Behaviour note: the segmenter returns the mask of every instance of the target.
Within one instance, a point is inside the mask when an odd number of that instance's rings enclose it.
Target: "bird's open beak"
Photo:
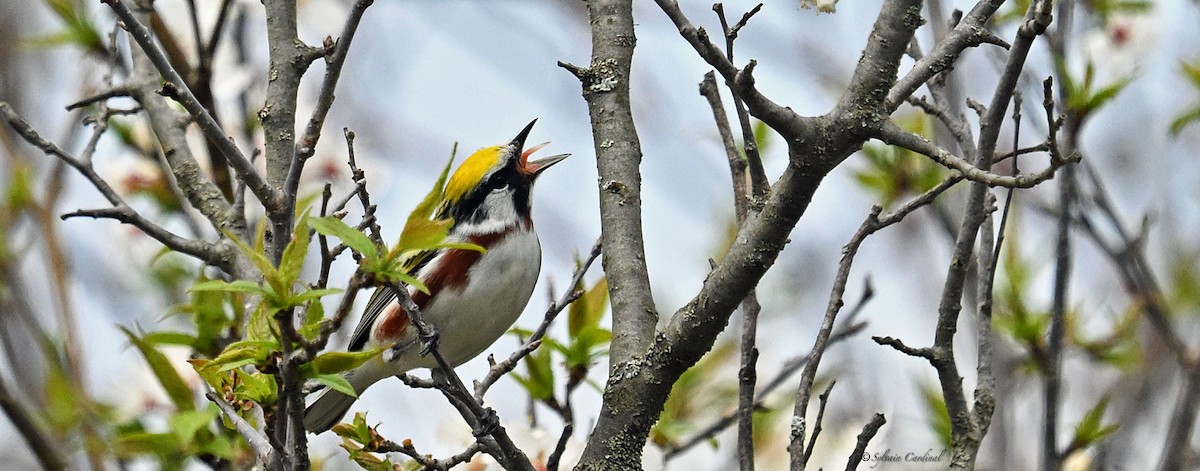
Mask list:
[[[532,128],[538,119],[534,119],[516,136],[510,144],[516,148],[520,153],[519,166],[520,171],[528,176],[532,179],[551,166],[567,158],[571,154],[561,154],[548,157],[533,161],[528,160],[531,155],[538,150],[546,146],[549,142],[539,144],[528,149],[524,149],[525,142]]]

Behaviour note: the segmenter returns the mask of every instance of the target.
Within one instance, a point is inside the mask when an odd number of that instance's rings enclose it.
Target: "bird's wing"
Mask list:
[[[369,340],[373,325],[382,312],[397,299],[397,292],[389,286],[384,286],[377,289],[369,300],[360,320],[351,336],[350,343],[348,347],[348,351],[361,351]],[[438,254],[441,250],[428,250],[416,253],[406,259],[403,264],[406,273],[416,274]]]

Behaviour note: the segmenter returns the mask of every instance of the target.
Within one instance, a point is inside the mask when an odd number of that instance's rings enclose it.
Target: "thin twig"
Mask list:
[[[53,143],[45,139],[22,117],[15,112],[9,104],[0,101],[0,117],[20,136],[46,154],[55,157],[69,165],[88,179],[114,207],[94,210],[80,210],[62,215],[63,219],[80,216],[114,219],[133,226],[171,249],[187,254],[218,267],[228,270],[231,262],[228,252],[216,245],[208,242],[181,237],[147,219],[127,205],[121,196],[97,173],[89,162],[84,162],[71,155]]]
[[[666,449],[664,453],[664,461],[668,461],[699,444],[708,442],[716,435],[736,422],[739,416],[737,410],[725,415],[715,421],[711,424],[700,429],[690,438],[673,447]],[[801,355],[785,361],[780,371],[757,392],[753,409],[758,410],[766,407],[767,396],[786,383],[789,378],[804,367],[808,360],[808,355]],[[836,344],[860,332],[866,327],[866,323],[848,323],[833,333],[830,339],[830,345]],[[859,303],[858,308],[865,304],[866,298]],[[850,319],[853,315],[847,315],[846,320]]]
[[[877,432],[886,422],[884,415],[877,412],[873,417],[864,427],[861,433],[858,435],[856,445],[848,460],[846,471],[854,471],[862,461],[862,457],[865,452],[866,447]]]
[[[796,423],[804,423],[816,373],[824,353],[828,346],[831,333],[838,314],[842,307],[844,293],[854,259],[862,243],[872,234],[902,220],[913,211],[932,202],[936,197],[961,180],[950,178],[940,183],[933,188],[905,203],[881,218],[882,207],[874,206],[864,222],[843,248],[824,318],[809,355],[809,362],[805,366],[797,392],[797,399],[793,413]],[[792,431],[790,450],[793,469],[803,469],[806,461],[804,446],[805,440],[803,428],[797,428]]]
[[[969,180],[992,186],[1012,188],[1030,188],[1054,177],[1058,169],[1082,159],[1077,152],[1065,158],[1051,160],[1050,166],[1035,174],[1016,176],[999,175],[983,169],[964,160],[939,147],[920,136],[904,129],[891,122],[884,124],[875,137],[889,144],[895,145],[927,156],[948,169],[957,171]]]
[[[131,95],[130,89],[124,87],[115,87],[82,99],[66,106],[66,110],[70,111],[113,98],[120,97],[127,97]]]
[[[761,307],[753,290],[746,295],[741,304],[742,316],[738,394],[739,399],[738,414],[738,436],[737,443],[739,464],[742,471],[754,470],[753,451],[753,414],[754,392],[757,375],[756,365],[758,354],[756,346],[757,322]],[[710,71],[705,76],[699,87],[701,93],[708,101],[724,146],[731,174],[736,222],[740,228],[751,211],[750,198],[746,180],[747,162],[751,154],[758,160],[756,146],[752,143],[754,134],[750,133],[751,141],[746,144],[747,159],[743,160],[737,152],[716,84],[714,73]],[[729,31],[720,3],[713,6],[720,19],[728,37],[727,48],[731,55],[734,32]],[[744,107],[739,107],[739,117],[745,114]],[[761,171],[761,160],[758,165]],[[748,20],[749,14],[743,20]]]
[[[421,465],[426,470],[433,470],[437,471],[448,470],[460,464],[468,462],[477,454],[483,451],[483,446],[480,442],[471,443],[464,451],[445,459],[435,459],[428,455],[421,454],[408,439],[399,444],[390,440],[386,440],[379,446],[372,451],[386,453],[400,453],[409,457]]]
[[[334,101],[336,88],[349,52],[349,48],[366,9],[373,4],[375,0],[358,0],[353,5],[346,20],[339,38],[335,41],[330,37],[325,38],[323,53],[326,59],[326,72],[316,101],[316,105],[300,139],[296,140],[294,154],[284,186],[285,192],[294,204],[305,163],[315,152],[327,115]]]
[[[404,285],[397,283],[390,287],[397,293],[397,302],[408,315],[421,338],[427,342],[426,348],[438,364],[433,378],[441,383],[438,388],[460,411],[465,419],[477,421],[482,427],[473,431],[479,439],[487,435],[494,441],[496,446],[488,450],[500,463],[505,469],[516,470],[533,471],[531,463],[525,454],[514,444],[501,424],[494,410],[486,407],[479,401],[475,399],[455,371],[440,352],[436,341],[437,335],[433,327],[426,322],[419,308]]]
[[[251,191],[255,194],[268,210],[276,211],[283,204],[281,193],[271,188],[229,136],[224,133],[211,114],[201,105],[180,75],[172,66],[167,57],[154,41],[152,34],[137,18],[123,0],[104,0],[113,10],[124,24],[127,30],[166,81],[163,90],[182,105],[195,120],[208,139],[216,143],[222,153]]]
[[[240,434],[255,453],[260,463],[265,464],[272,462],[276,453],[274,448],[270,443],[267,436],[243,419],[234,408],[215,392],[210,391],[204,396],[217,405],[227,418],[235,427]]]
[[[817,417],[812,429],[812,433],[809,439],[808,444],[804,451],[804,456],[803,461],[806,466],[815,448],[816,442],[822,429],[824,415],[828,400],[832,390],[836,383],[834,379],[823,392],[818,397],[819,404]]]

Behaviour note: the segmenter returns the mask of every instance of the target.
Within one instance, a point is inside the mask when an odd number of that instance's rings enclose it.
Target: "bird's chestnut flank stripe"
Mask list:
[[[424,310],[428,301],[445,288],[460,290],[467,284],[470,267],[476,263],[483,254],[481,251],[465,249],[450,249],[442,257],[436,269],[423,282],[429,290],[429,294],[417,291],[412,299],[420,309]],[[377,329],[376,336],[380,338],[397,338],[405,332],[410,324],[409,315],[397,304],[393,304],[384,313]],[[508,232],[495,232],[497,233],[470,236],[469,241],[486,249],[493,247],[507,236]]]

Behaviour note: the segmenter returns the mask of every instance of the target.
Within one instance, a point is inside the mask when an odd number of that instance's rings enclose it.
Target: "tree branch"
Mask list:
[[[478,439],[490,438],[485,444],[488,452],[494,456],[506,470],[534,471],[532,465],[526,454],[513,443],[493,410],[484,406],[481,401],[475,399],[449,363],[444,358],[437,347],[436,337],[438,335],[430,324],[426,323],[419,308],[413,300],[406,287],[398,283],[391,286],[397,293],[397,301],[410,318],[421,338],[427,342],[426,347],[428,353],[434,357],[439,367],[433,370],[436,387],[459,409],[461,415],[471,424]]]
[[[963,18],[944,39],[938,42],[929,53],[916,62],[910,72],[895,82],[887,94],[885,106],[889,113],[894,110],[920,87],[937,74],[949,69],[965,49],[987,43],[994,44],[1008,48],[1007,44],[992,34],[987,28],[987,23],[1004,2],[1003,0],[981,0]]]
[[[121,19],[130,35],[166,82],[163,88],[165,94],[180,103],[189,113],[209,140],[215,143],[221,152],[247,186],[269,210],[277,210],[282,203],[281,194],[270,187],[232,140],[220,127],[210,113],[203,107],[163,52],[155,43],[150,32],[123,0],[104,0]]]
[[[602,261],[609,285],[613,322],[609,372],[615,372],[649,346],[653,339],[658,317],[653,301],[645,260],[641,206],[641,149],[631,112],[629,94],[631,61],[636,41],[630,0],[593,0],[587,3],[593,29],[591,65],[587,68],[567,67],[580,79],[590,115],[599,176],[601,227],[601,238],[604,248]]]
[[[290,206],[294,206],[300,180],[305,163],[315,152],[315,148],[320,137],[326,118],[335,98],[334,93],[342,72],[354,35],[366,9],[373,4],[375,0],[357,0],[351,9],[338,39],[334,41],[328,38],[325,49],[326,59],[326,70],[314,110],[306,126],[302,137],[296,142],[295,157],[289,170],[285,185],[285,193],[291,201]]]
[[[1049,167],[1032,175],[1009,176],[992,173],[970,163],[933,144],[921,136],[905,130],[889,120],[874,136],[886,143],[907,149],[924,155],[947,168],[958,172],[969,180],[991,186],[998,186],[1010,188],[1029,188],[1053,178],[1058,169],[1080,160],[1080,155],[1076,152],[1064,159],[1052,159]],[[989,158],[989,163],[994,159]]]
[[[273,461],[276,453],[265,434],[255,428],[239,415],[237,411],[227,402],[214,392],[210,391],[204,396],[217,405],[226,417],[235,427],[240,434],[255,453],[260,463],[265,465]]]
[[[237,255],[231,252],[227,247],[199,240],[186,239],[171,232],[147,219],[127,205],[121,196],[101,177],[97,174],[89,161],[80,160],[41,136],[25,119],[16,113],[8,103],[0,102],[0,116],[15,132],[32,145],[43,151],[47,155],[55,157],[69,165],[89,180],[92,184],[113,206],[112,208],[89,210],[80,210],[62,215],[62,219],[81,216],[114,219],[133,226],[172,249],[189,255],[228,272],[232,271]],[[89,141],[88,149],[94,149],[94,145]],[[96,135],[103,132],[99,127]],[[98,122],[96,126],[104,126]]]
[[[968,268],[980,227],[994,208],[987,204],[988,188],[984,183],[974,182],[969,191],[966,208],[958,233],[938,309],[938,317],[932,348],[933,357],[930,361],[937,372],[951,424],[951,469],[973,469],[979,446],[990,422],[990,417],[985,420],[973,419],[962,388],[962,380],[955,363],[953,346]],[[981,133],[975,167],[983,171],[990,170],[1002,122],[1012,98],[1033,41],[1044,31],[1049,22],[1049,2],[1040,0],[1032,4],[1021,26],[989,105],[980,120]]]
[[[919,208],[929,204],[938,196],[961,180],[952,178],[943,181],[933,188],[907,202],[883,217],[881,207],[875,205],[864,222],[843,248],[825,315],[801,377],[793,413],[794,421],[798,423],[806,423],[807,411],[817,370],[824,353],[828,347],[837,316],[843,305],[843,298],[853,261],[859,249],[868,236],[902,220],[909,214]],[[804,469],[807,461],[805,447],[805,432],[799,428],[790,439],[791,468],[795,470]]]
[[[709,349],[737,305],[755,286],[783,248],[793,227],[804,213],[817,187],[827,172],[861,146],[862,140],[849,127],[828,117],[803,119],[765,99],[753,87],[753,60],[744,71],[737,71],[703,33],[690,25],[674,1],[658,0],[659,4],[701,56],[739,89],[751,112],[783,135],[789,144],[789,165],[768,194],[761,213],[747,219],[724,259],[710,274],[699,293],[676,313],[648,351],[625,362],[615,362],[607,384],[600,416],[584,454],[579,470],[639,467],[646,435],[657,418],[672,384]],[[916,0],[890,1],[882,10],[876,25],[878,31],[903,37],[886,37],[885,42],[895,41],[906,45],[919,21],[919,4]],[[891,56],[892,48],[870,46],[879,55],[870,60],[893,71],[893,76],[883,79],[889,87],[900,57],[895,57],[896,64],[881,64]],[[858,110],[879,111],[883,96],[864,97],[865,103]],[[601,35],[606,22],[593,19],[594,35]],[[853,111],[839,114],[843,120],[860,116]],[[865,78],[857,82],[861,87],[873,82]],[[612,255],[606,239],[606,256]],[[868,121],[883,122],[882,117]]]
[[[47,471],[67,470],[67,459],[58,448],[54,440],[38,423],[26,407],[17,400],[9,390],[4,379],[0,377],[0,407],[18,433],[24,440],[43,469]]]
[[[873,417],[864,427],[862,432],[858,435],[856,445],[848,460],[846,471],[854,471],[862,461],[862,457],[869,442],[877,432],[886,422],[886,420],[883,414],[876,413]]]
[[[754,86],[752,71],[755,62],[752,60],[745,70],[739,70],[721,50],[710,41],[706,31],[691,24],[680,8],[677,0],[655,0],[660,8],[677,27],[681,36],[696,50],[698,54],[720,74],[728,84],[737,89],[738,97],[744,101],[750,112],[773,129],[787,136],[800,136],[815,137],[812,120],[802,118],[791,110],[775,103],[758,91]]]

